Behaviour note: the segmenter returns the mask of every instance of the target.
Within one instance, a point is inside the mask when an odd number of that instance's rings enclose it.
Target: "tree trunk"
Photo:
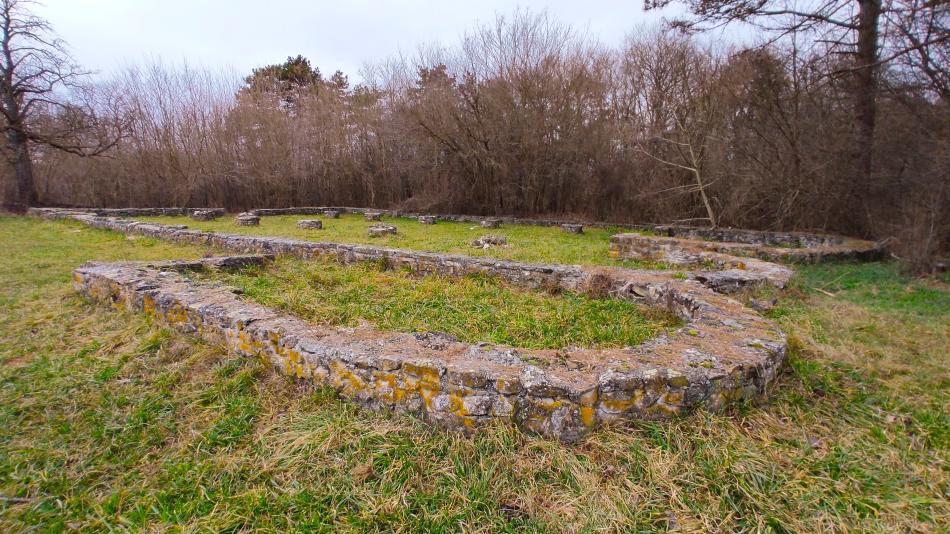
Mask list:
[[[15,174],[14,198],[11,206],[14,212],[24,212],[36,202],[36,196],[33,177],[33,167],[27,139],[20,132],[11,129],[8,133],[8,142],[13,155],[13,163]]]
[[[856,183],[851,184],[853,190],[858,190],[865,194],[869,193],[873,159],[873,145],[875,128],[879,23],[882,5],[880,0],[858,0],[859,11],[858,18],[856,61],[854,76],[854,119],[855,141],[853,160]]]

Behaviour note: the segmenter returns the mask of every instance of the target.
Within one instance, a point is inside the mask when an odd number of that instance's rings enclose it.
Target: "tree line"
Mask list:
[[[919,266],[950,245],[950,64],[947,3],[878,3],[870,37],[865,2],[818,3],[807,14],[773,2],[733,3],[727,1],[688,3],[690,18],[664,27],[634,29],[623,44],[609,47],[544,13],[518,11],[472,29],[453,47],[432,46],[365,67],[360,84],[352,85],[342,72],[327,76],[302,55],[255,70],[247,76],[157,63],[128,68],[109,79],[90,79],[64,103],[51,97],[33,105],[29,119],[18,130],[7,116],[6,197],[14,202],[82,206],[220,206],[234,210],[301,205],[348,205],[404,208],[416,211],[519,215],[552,215],[635,222],[669,222],[783,230],[827,230],[876,239],[892,238],[898,255]],[[762,42],[742,47],[711,43],[696,31],[737,20],[757,24]],[[27,199],[16,166],[24,157],[11,136],[26,137],[33,177]]]

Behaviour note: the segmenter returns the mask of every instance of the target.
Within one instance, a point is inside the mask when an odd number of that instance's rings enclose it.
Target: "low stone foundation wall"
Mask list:
[[[710,262],[722,266],[732,266],[741,265],[745,268],[758,262],[753,268],[761,270],[764,262],[815,263],[824,261],[849,259],[867,261],[879,258],[882,249],[875,243],[836,237],[825,243],[813,241],[811,237],[798,237],[806,246],[795,247],[787,246],[783,247],[743,242],[723,242],[673,237],[663,237],[630,233],[611,236],[609,252],[613,257],[659,261],[675,265],[696,265]],[[731,234],[726,231],[716,231],[719,237],[728,238]],[[751,234],[733,236],[750,240]],[[790,241],[796,239],[795,234],[785,234]],[[773,239],[774,234],[762,238]]]
[[[444,428],[472,430],[491,420],[507,420],[524,429],[568,442],[577,440],[601,424],[632,418],[662,418],[697,408],[717,410],[732,402],[764,396],[784,359],[787,345],[783,334],[771,323],[734,301],[714,293],[694,282],[673,280],[654,274],[630,275],[613,291],[617,296],[668,309],[689,323],[683,328],[639,346],[620,349],[528,350],[482,343],[464,344],[444,335],[383,333],[375,330],[321,327],[243,300],[226,287],[198,283],[169,270],[229,266],[258,260],[211,259],[171,263],[89,263],[74,271],[74,287],[84,295],[119,308],[143,312],[182,331],[224,344],[237,354],[260,359],[287,375],[334,387],[343,396],[365,406],[410,412]],[[589,273],[584,283],[597,276]]]
[[[375,212],[394,217],[417,218],[421,216],[434,217],[438,220],[447,221],[481,223],[488,221],[497,221],[502,224],[543,226],[550,227],[572,225],[595,228],[613,228],[646,231],[658,234],[663,236],[768,246],[811,248],[841,246],[837,256],[828,256],[828,259],[841,259],[840,253],[848,249],[861,249],[861,255],[873,251],[879,254],[880,248],[876,243],[829,234],[810,232],[791,232],[748,230],[744,229],[696,227],[683,225],[614,223],[567,220],[523,218],[499,216],[483,216],[448,214],[430,214],[370,208],[344,207],[292,207],[291,208],[261,209],[252,210],[261,216],[316,214],[332,211],[343,213],[365,214],[367,212]],[[812,261],[819,261],[823,259],[812,255]],[[859,255],[855,259],[865,259],[868,257]],[[780,255],[774,259],[781,259]]]
[[[30,211],[34,215],[50,218],[70,218],[98,228],[143,235],[176,242],[212,246],[241,253],[284,254],[307,259],[321,255],[331,256],[344,263],[368,261],[384,261],[394,267],[405,267],[422,274],[464,275],[469,274],[487,274],[500,277],[511,283],[528,288],[557,288],[582,292],[585,284],[595,272],[598,280],[624,280],[632,273],[647,273],[662,279],[670,279],[673,273],[662,271],[646,271],[609,267],[533,264],[454,254],[442,254],[373,246],[300,240],[276,237],[221,233],[182,229],[174,226],[108,217],[99,217],[83,212],[38,208]],[[722,270],[711,272],[701,271],[681,273],[686,278],[699,281],[720,292],[731,292],[764,283],[783,288],[794,273],[788,268],[767,262],[750,260],[739,266],[721,266]]]
[[[335,217],[342,213],[362,214],[375,213],[393,217],[419,218],[424,217],[428,221],[447,221],[494,224],[529,225],[551,227],[562,227],[570,225],[594,228],[614,228],[649,232],[661,236],[700,241],[707,243],[722,242],[727,246],[706,248],[710,251],[774,261],[803,262],[815,262],[850,259],[865,261],[877,260],[883,253],[883,247],[877,243],[835,235],[811,232],[762,231],[730,228],[715,228],[662,224],[638,224],[595,222],[586,221],[447,214],[432,214],[370,208],[346,207],[292,207],[288,208],[262,208],[247,212],[261,217],[284,215],[323,215]],[[105,209],[93,208],[68,210],[92,213],[102,216],[126,217],[176,215],[189,215],[198,208],[133,208]],[[224,216],[224,210],[215,207],[216,216]],[[742,248],[741,244],[756,246]]]
[[[74,210],[93,213],[100,216],[125,217],[173,216],[188,216],[197,211],[209,211],[214,213],[216,217],[224,216],[226,212],[223,208],[173,208],[97,208]]]

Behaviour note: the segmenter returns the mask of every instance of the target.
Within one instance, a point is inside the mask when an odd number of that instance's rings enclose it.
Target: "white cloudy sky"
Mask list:
[[[171,63],[186,60],[193,65],[215,67],[228,66],[245,73],[255,66],[278,62],[290,55],[303,54],[328,74],[339,68],[355,79],[363,62],[382,59],[399,50],[412,53],[420,43],[453,43],[477,21],[486,22],[518,8],[546,10],[560,20],[582,28],[605,44],[617,44],[634,27],[659,20],[662,14],[643,12],[641,0],[552,0],[548,1],[472,0],[170,0],[40,0],[45,4],[37,9],[71,46],[75,58],[86,68],[105,73],[127,64],[155,57]]]

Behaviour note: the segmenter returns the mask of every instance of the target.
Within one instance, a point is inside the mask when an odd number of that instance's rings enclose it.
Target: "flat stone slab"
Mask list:
[[[378,221],[381,219],[382,213],[378,212],[365,212],[364,214],[364,218],[369,221]]]
[[[297,227],[301,229],[322,229],[323,225],[321,220],[304,219],[297,222]]]
[[[438,223],[437,222],[437,217],[433,216],[424,215],[418,217],[418,221],[422,224],[430,225]]]
[[[490,218],[488,219],[484,219],[480,221],[480,226],[483,228],[496,228],[500,227],[501,223],[499,219]]]

